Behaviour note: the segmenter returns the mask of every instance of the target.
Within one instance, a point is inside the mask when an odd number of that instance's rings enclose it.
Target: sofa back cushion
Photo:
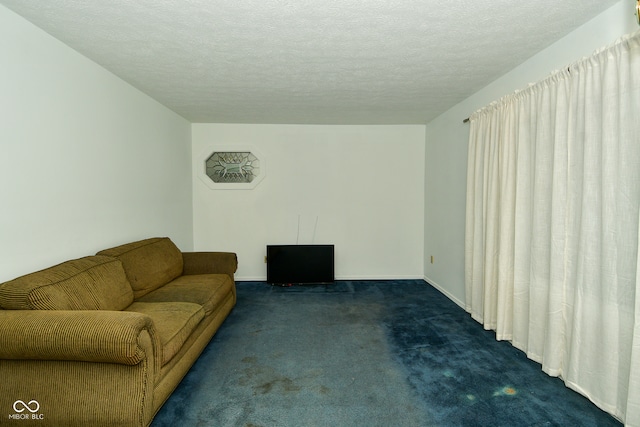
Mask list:
[[[134,292],[134,298],[138,298],[160,287],[181,275],[183,270],[183,262],[182,253],[169,238],[163,237],[143,240],[100,251],[97,255],[104,255],[114,257],[121,260],[125,271]]]
[[[90,256],[74,260],[71,260],[55,266],[20,277],[0,285],[0,307],[5,309],[68,310],[122,310],[130,305],[133,300],[133,292],[120,261],[114,258],[103,256]]]

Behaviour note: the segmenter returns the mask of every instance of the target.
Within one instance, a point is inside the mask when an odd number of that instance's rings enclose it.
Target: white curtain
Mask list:
[[[488,106],[471,116],[468,167],[465,256],[466,310],[487,329],[494,329],[499,340],[508,340],[541,365],[549,375],[562,377],[566,384],[630,426],[640,426],[640,261],[639,253],[640,209],[640,35],[640,31],[544,80]]]

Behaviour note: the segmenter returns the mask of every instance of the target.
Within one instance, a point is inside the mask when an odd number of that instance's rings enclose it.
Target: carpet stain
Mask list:
[[[506,386],[493,393],[493,396],[513,396],[517,394],[517,390],[515,388],[508,386]]]
[[[242,362],[250,365],[242,370],[242,375],[237,379],[237,384],[243,387],[251,387],[254,396],[271,394],[288,395],[299,392],[305,388],[317,388],[316,380],[321,375],[321,371],[317,370],[306,371],[305,375],[294,379],[280,373],[273,367],[259,364],[257,357],[248,356],[241,359]],[[320,394],[326,394],[331,390],[321,385],[319,390]]]
[[[301,391],[302,387],[294,383],[294,381],[289,378],[285,377],[280,377],[272,379],[272,380],[256,386],[255,385],[254,389],[261,394],[266,394],[272,392],[279,392],[283,394],[287,393],[291,393]]]

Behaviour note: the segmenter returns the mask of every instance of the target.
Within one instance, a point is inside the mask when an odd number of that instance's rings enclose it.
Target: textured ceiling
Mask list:
[[[0,0],[3,4],[192,122],[355,124],[424,124],[617,2],[619,0],[542,0],[530,1],[494,0],[65,0]],[[579,58],[566,58],[568,63]]]

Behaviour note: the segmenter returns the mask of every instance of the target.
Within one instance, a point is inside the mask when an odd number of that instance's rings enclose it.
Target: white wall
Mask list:
[[[192,249],[190,124],[185,120],[7,9],[0,6],[0,282],[69,259],[87,255],[109,246],[155,235],[170,236],[184,250]]]
[[[336,279],[354,279],[423,278],[424,126],[350,126],[195,124],[192,128],[194,182],[194,245],[196,250],[229,250],[238,253],[239,265],[237,276],[239,280],[263,280],[267,277],[264,257],[266,244],[289,244],[332,243],[336,245],[335,264]],[[253,190],[211,190],[197,175],[205,160],[218,146],[241,147],[251,145],[263,155],[267,168],[265,179]],[[301,222],[298,236],[298,218]]]
[[[424,253],[425,257],[425,278],[460,305],[464,305],[465,298],[464,281],[464,241],[467,149],[469,126],[461,121],[478,109],[518,89],[525,88],[529,83],[541,80],[552,72],[593,53],[597,49],[611,44],[621,36],[639,30],[634,15],[635,0],[622,0],[609,9],[478,92],[432,121],[426,126],[425,221]],[[434,263],[430,264],[430,255],[434,255]]]

